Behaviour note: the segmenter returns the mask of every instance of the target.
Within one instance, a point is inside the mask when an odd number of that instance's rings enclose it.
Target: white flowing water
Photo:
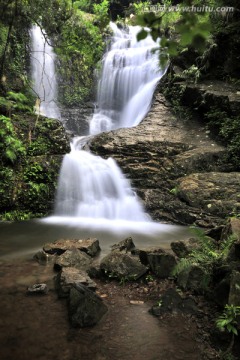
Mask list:
[[[150,35],[145,39],[138,42],[136,37],[141,28],[137,26],[131,26],[124,30],[120,30],[115,23],[111,23],[111,27],[114,33],[111,45],[103,60],[103,68],[101,77],[98,84],[97,105],[96,109],[90,124],[90,134],[95,134],[123,127],[131,127],[139,124],[150,109],[153,93],[158,82],[164,73],[159,68],[159,63],[158,52],[153,53],[153,50],[159,45],[153,41]]]
[[[55,221],[66,221],[73,224],[75,221],[95,227],[97,223],[110,228],[128,227],[130,222],[137,229],[141,229],[140,222],[146,230],[146,222],[150,223],[152,219],[145,213],[141,203],[132,189],[129,182],[112,158],[106,160],[89,152],[82,150],[82,146],[86,143],[87,139],[83,137],[74,139],[71,145],[71,152],[64,157],[60,173],[55,208]],[[158,54],[151,51],[158,45],[149,37],[137,43],[136,36],[140,28],[135,26],[120,30],[113,22],[111,26],[114,33],[109,51],[105,55],[103,62],[103,70],[99,81],[96,110],[90,123],[90,136],[106,130],[110,130],[122,127],[130,127],[136,125],[144,118],[150,107],[153,93],[157,83],[163,74],[159,69]],[[50,221],[54,221],[53,216]]]
[[[33,89],[36,96],[36,103],[35,107],[36,113],[52,118],[60,119],[60,112],[57,103],[57,81],[55,71],[55,54],[49,40],[42,32],[39,26],[34,25],[30,31],[32,48],[31,49],[31,72],[33,83]]]
[[[145,221],[149,218],[144,212],[140,202],[137,199],[135,194],[132,190],[129,182],[124,176],[120,169],[112,158],[104,159],[98,156],[95,156],[88,152],[78,148],[79,144],[78,137],[72,142],[72,151],[64,157],[58,185],[55,213],[58,215],[64,215],[81,217],[99,219],[126,220],[131,221]]]

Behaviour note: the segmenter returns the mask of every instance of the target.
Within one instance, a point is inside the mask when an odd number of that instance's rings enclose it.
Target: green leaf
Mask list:
[[[137,35],[137,41],[140,41],[144,39],[148,36],[148,32],[146,30],[142,29]]]

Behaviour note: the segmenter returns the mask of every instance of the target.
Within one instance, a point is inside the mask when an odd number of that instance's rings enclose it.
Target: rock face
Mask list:
[[[133,186],[144,203],[146,209],[154,219],[171,221],[182,224],[196,224],[207,227],[212,227],[222,223],[223,219],[233,203],[228,204],[224,193],[226,185],[231,178],[231,174],[217,175],[218,181],[212,185],[220,188],[215,191],[216,197],[214,206],[208,207],[210,199],[205,198],[206,206],[196,200],[191,203],[187,202],[183,195],[183,189],[184,179],[193,174],[210,173],[210,179],[214,179],[214,173],[221,173],[230,170],[224,162],[225,149],[209,139],[208,135],[203,127],[193,119],[179,119],[171,112],[170,105],[159,92],[155,97],[152,109],[146,118],[136,127],[128,129],[121,129],[98,135],[91,142],[90,147],[93,152],[104,157],[112,156],[131,180]],[[226,200],[221,211],[217,206],[217,201],[223,201]],[[199,197],[203,192],[200,187],[203,183],[197,183]],[[180,197],[177,190],[181,185],[181,192]],[[238,175],[234,174],[237,183]],[[201,177],[195,175],[194,180]],[[232,194],[232,198],[236,199],[236,195]],[[208,197],[213,192],[208,191]]]
[[[70,321],[73,327],[85,327],[92,326],[99,322],[103,316],[107,311],[107,307],[99,296],[92,291],[87,288],[86,286],[78,284],[73,286],[70,290],[69,300],[68,304],[68,308]]]

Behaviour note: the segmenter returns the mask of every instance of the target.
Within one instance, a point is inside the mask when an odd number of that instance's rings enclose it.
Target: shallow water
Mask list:
[[[47,242],[52,242],[58,239],[66,238],[71,239],[82,239],[90,237],[95,237],[99,239],[101,250],[101,256],[105,255],[109,250],[111,245],[127,237],[131,236],[134,242],[137,247],[160,246],[169,249],[171,241],[184,239],[190,235],[188,227],[181,226],[148,222],[112,221],[102,219],[98,220],[89,218],[49,217],[44,219],[9,223],[0,223],[0,259],[5,260],[14,258],[23,259],[29,259]]]

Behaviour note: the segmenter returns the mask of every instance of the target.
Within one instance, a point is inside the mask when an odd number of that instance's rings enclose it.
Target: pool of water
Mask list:
[[[94,219],[59,217],[49,217],[44,219],[16,222],[4,222],[0,223],[0,260],[15,258],[29,259],[47,242],[52,242],[59,239],[82,239],[90,237],[95,237],[99,239],[101,250],[101,256],[105,255],[109,250],[111,245],[127,237],[131,236],[134,242],[137,247],[160,246],[167,249],[172,241],[184,239],[190,236],[188,227],[150,222],[143,223],[138,222],[98,220]]]

